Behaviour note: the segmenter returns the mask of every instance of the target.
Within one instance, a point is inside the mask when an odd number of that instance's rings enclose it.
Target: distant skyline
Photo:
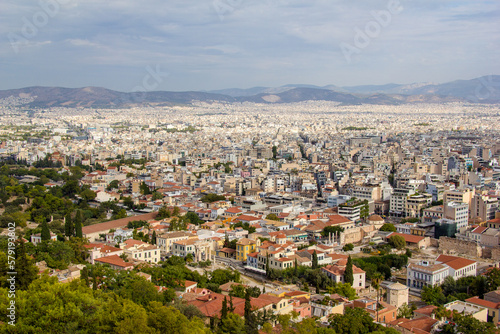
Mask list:
[[[88,1],[72,0],[5,0],[0,11],[0,79],[0,90],[33,86],[81,87],[98,86],[120,91],[157,90],[181,91],[192,90],[210,90],[264,86],[274,87],[289,84],[298,84],[350,86],[376,84],[430,82],[439,83],[500,73],[500,1],[496,0],[419,0],[358,0],[353,2],[336,0],[219,0],[191,1],[179,0],[138,2],[130,0]]]

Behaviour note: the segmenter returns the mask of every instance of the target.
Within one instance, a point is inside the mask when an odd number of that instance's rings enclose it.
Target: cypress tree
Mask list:
[[[318,257],[316,251],[315,249],[312,255],[312,269],[317,269],[318,267]]]
[[[75,217],[75,236],[79,238],[83,238],[82,225],[82,220],[83,222],[82,215],[82,214],[80,210],[78,210]]]
[[[222,321],[227,318],[228,312],[227,298],[225,295],[224,300],[222,305],[221,314],[221,321]]]
[[[244,312],[245,324],[246,332],[248,333],[252,333],[256,332],[253,329],[255,325],[253,322],[251,309],[250,296],[249,290],[248,289],[246,290],[245,299]]]
[[[51,237],[49,228],[46,221],[44,221],[43,223],[42,221],[41,239],[43,241],[50,241]]]
[[[350,283],[352,287],[354,279],[353,272],[353,265],[352,260],[350,255],[349,255],[346,266],[344,274],[344,282],[346,283]]]
[[[234,305],[233,304],[233,299],[231,295],[230,298],[230,299],[228,311],[231,313],[233,313],[235,309]]]
[[[65,236],[70,237],[74,235],[74,228],[73,223],[71,217],[71,213],[68,212],[65,217]]]
[[[85,282],[86,286],[89,286],[89,271],[87,266],[85,266],[81,271],[81,280],[82,278]]]
[[[153,245],[156,245],[157,239],[156,231],[153,231],[151,242]]]
[[[269,256],[267,253],[266,258],[266,277],[269,277],[270,272],[269,261]]]

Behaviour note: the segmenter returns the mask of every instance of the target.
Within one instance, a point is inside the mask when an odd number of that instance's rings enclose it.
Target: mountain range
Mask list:
[[[98,87],[71,88],[49,87],[31,87],[7,90],[0,90],[0,102],[12,100],[20,101],[27,107],[37,108],[62,107],[113,108],[120,108],[138,105],[165,106],[179,104],[189,104],[195,101],[211,102],[215,101],[228,102],[285,103],[299,102],[313,100],[334,101],[347,105],[371,104],[394,105],[410,103],[430,103],[457,102],[484,103],[489,104],[500,103],[500,75],[491,75],[469,80],[460,80],[439,84],[428,83],[372,85],[341,87],[330,85],[321,87],[312,85],[293,84],[277,87],[255,87],[247,89],[234,88],[210,91],[196,91],[182,92],[160,91],[125,93]]]

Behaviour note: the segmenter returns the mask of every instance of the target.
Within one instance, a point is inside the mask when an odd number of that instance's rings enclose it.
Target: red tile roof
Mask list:
[[[477,262],[476,261],[470,260],[464,258],[446,255],[439,255],[437,259],[436,260],[437,262],[441,262],[447,265],[455,270],[458,270],[464,268],[473,264]]]
[[[418,243],[424,239],[424,237],[420,236],[405,234],[401,233],[393,232],[386,237],[389,238],[394,235],[398,235],[404,238],[407,244],[408,243],[412,244],[416,244]]]
[[[110,256],[102,257],[94,260],[97,262],[100,262],[112,265],[123,268],[124,269],[133,268],[133,263],[125,262],[122,258],[117,255],[114,255]]]

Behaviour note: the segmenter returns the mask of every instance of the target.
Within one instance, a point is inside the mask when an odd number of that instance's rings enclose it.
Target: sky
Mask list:
[[[228,88],[275,87],[287,84],[300,84],[348,86],[372,84],[431,82],[439,83],[500,73],[500,0],[191,0],[29,0],[3,0],[0,9],[0,90],[34,86],[80,87],[97,86],[121,91],[156,90],[184,91],[191,90],[212,90]]]

